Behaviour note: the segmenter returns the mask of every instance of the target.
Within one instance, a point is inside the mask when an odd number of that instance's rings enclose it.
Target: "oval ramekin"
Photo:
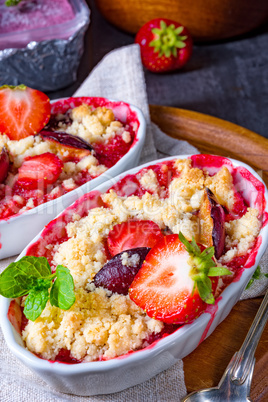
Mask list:
[[[217,299],[215,305],[207,307],[204,313],[192,323],[183,326],[170,335],[155,342],[146,348],[123,356],[106,361],[101,361],[72,365],[56,362],[52,363],[37,357],[26,349],[19,335],[12,326],[7,317],[8,308],[11,300],[1,297],[0,304],[0,317],[3,333],[8,346],[18,359],[58,391],[73,394],[84,396],[113,393],[141,383],[173,365],[179,359],[184,357],[190,353],[224,320],[240,297],[248,282],[255,270],[268,244],[268,227],[267,223],[268,209],[268,192],[262,180],[251,167],[241,162],[232,159],[219,157],[220,159],[225,161],[228,166],[239,167],[245,172],[249,173],[256,183],[262,186],[264,200],[263,211],[265,218],[256,243],[257,247],[254,256],[249,258],[241,275],[228,285]],[[134,174],[143,168],[167,160],[189,158],[194,158],[193,154],[153,161],[130,170],[97,187],[96,191],[105,192],[127,174]],[[29,247],[42,237],[45,229],[37,235],[21,254],[19,258],[25,255]],[[60,218],[67,212],[74,212],[79,204],[83,199],[78,200],[56,219]],[[256,202],[258,194],[256,192],[256,198],[252,197],[252,203]],[[244,186],[246,192],[249,186]]]
[[[118,105],[119,103],[128,108],[136,114],[139,125],[137,129],[133,143],[128,152],[113,166],[104,173],[79,187],[57,198],[34,208],[18,214],[6,219],[0,220],[0,259],[15,255],[21,252],[24,248],[37,234],[43,227],[62,211],[84,194],[91,191],[102,183],[116,176],[122,172],[135,166],[139,163],[140,156],[145,139],[146,133],[146,123],[141,110],[135,106],[124,102],[102,98],[98,99],[103,99]],[[58,100],[50,102],[53,104]]]

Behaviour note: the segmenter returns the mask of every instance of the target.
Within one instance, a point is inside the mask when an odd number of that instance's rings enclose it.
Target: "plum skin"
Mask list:
[[[117,254],[103,266],[101,270],[95,275],[94,279],[94,283],[96,287],[103,287],[113,292],[118,294],[127,295],[129,288],[135,277],[142,265],[147,255],[151,248],[145,247],[140,247],[138,248],[134,248],[129,250],[125,250],[118,254]],[[127,253],[129,259],[130,258],[137,253],[140,257],[138,262],[135,264],[127,265],[123,265],[122,260],[122,255]]]
[[[225,245],[225,214],[224,209],[218,202],[215,196],[209,188],[205,188],[205,197],[203,202],[199,211],[199,217],[201,224],[200,242],[207,247],[214,246],[215,254],[215,258],[218,260],[223,253]]]
[[[85,149],[91,151],[93,150],[93,147],[87,142],[81,138],[64,132],[50,131],[43,130],[38,134],[45,140],[49,140],[54,141],[66,146],[71,147],[82,149]]]
[[[9,169],[10,162],[8,153],[5,147],[3,147],[0,156],[0,183],[3,183],[7,177]]]

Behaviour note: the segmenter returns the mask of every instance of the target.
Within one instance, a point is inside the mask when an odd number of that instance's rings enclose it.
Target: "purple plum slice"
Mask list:
[[[93,147],[87,142],[81,138],[64,132],[54,131],[49,131],[43,130],[38,134],[44,139],[55,141],[63,145],[70,147],[84,149],[91,151],[93,150]]]
[[[5,147],[3,147],[0,156],[0,183],[3,183],[5,180],[8,174],[8,173],[10,162],[8,153]]]
[[[103,287],[115,293],[126,295],[128,294],[128,290],[135,277],[142,265],[147,255],[151,248],[145,247],[133,248],[135,249],[126,250],[116,255],[104,265],[100,271],[96,274],[94,279],[94,283],[96,287]]]
[[[56,151],[61,154],[63,161],[67,161],[71,158],[75,158],[81,159],[86,156],[90,155],[93,151],[94,156],[96,156],[92,146],[87,142],[79,137],[64,132],[50,131],[43,130],[38,134],[44,139],[42,140],[48,141],[54,146]]]
[[[225,217],[224,208],[218,203],[216,198],[210,189],[206,188],[204,201],[203,201],[198,215],[200,220],[200,242],[208,247],[214,246],[216,259],[219,259],[222,254],[223,254],[225,242]]]

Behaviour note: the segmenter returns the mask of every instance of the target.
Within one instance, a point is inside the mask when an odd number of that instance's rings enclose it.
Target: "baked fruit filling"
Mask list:
[[[217,303],[217,298],[226,286],[238,276],[244,268],[249,257],[257,247],[259,232],[262,226],[264,204],[264,186],[248,172],[234,167],[228,159],[203,155],[198,155],[188,159],[168,161],[144,168],[134,175],[128,175],[103,194],[96,192],[90,193],[50,224],[37,242],[30,246],[27,252],[27,256],[46,257],[53,271],[60,266],[67,267],[73,277],[75,301],[69,310],[63,310],[48,302],[39,317],[33,321],[25,319],[22,313],[20,329],[26,346],[30,351],[45,359],[72,363],[111,359],[146,347],[155,341],[173,332],[183,325],[192,322],[211,304]],[[19,305],[15,302],[17,309],[24,308],[26,296],[22,296]]]
[[[0,219],[5,219],[33,208],[41,204],[59,197],[73,190],[104,173],[121,159],[128,151],[133,143],[139,123],[136,116],[127,105],[121,102],[114,103],[102,98],[70,98],[50,104],[48,97],[39,91],[22,86],[12,88],[5,86],[0,89],[1,118],[0,131]],[[121,113],[123,120],[115,116],[113,108]]]

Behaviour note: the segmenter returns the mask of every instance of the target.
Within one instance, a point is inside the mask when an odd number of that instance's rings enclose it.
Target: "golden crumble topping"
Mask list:
[[[110,231],[115,225],[132,219],[143,220],[150,220],[158,224],[162,230],[167,228],[173,233],[182,232],[186,238],[199,240],[200,220],[198,213],[205,195],[205,187],[209,187],[221,204],[228,208],[233,205],[234,191],[232,176],[226,167],[221,168],[215,175],[210,177],[200,169],[191,167],[191,160],[176,160],[174,165],[179,173],[170,183],[168,195],[164,198],[160,196],[160,188],[155,172],[151,169],[137,175],[142,188],[148,191],[140,197],[134,195],[126,197],[120,196],[112,189],[101,196],[106,206],[92,209],[82,219],[77,213],[66,227],[69,239],[55,247],[53,265],[61,264],[69,268],[75,282],[76,301],[70,310],[64,311],[52,306],[48,303],[40,317],[34,322],[29,321],[23,333],[23,338],[29,350],[47,359],[54,359],[62,348],[69,350],[74,358],[83,361],[91,361],[106,358],[112,358],[142,347],[150,335],[158,333],[163,329],[163,323],[150,318],[126,296],[111,292],[102,288],[95,288],[92,279],[107,261],[104,243]],[[257,209],[249,208],[241,218],[225,223],[226,236],[224,253],[218,263],[225,264],[237,255],[245,254],[252,248],[261,227]],[[126,253],[122,257],[122,263],[126,265],[131,264]]]

